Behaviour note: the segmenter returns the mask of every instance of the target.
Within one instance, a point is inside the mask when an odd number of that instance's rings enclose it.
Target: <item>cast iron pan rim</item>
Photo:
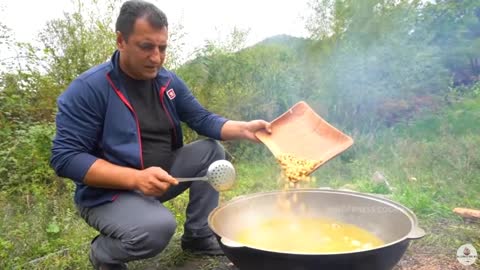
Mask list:
[[[345,195],[345,194],[368,199],[380,202],[390,206],[398,210],[408,217],[411,222],[411,231],[399,239],[374,248],[348,252],[326,253],[306,253],[278,251],[260,248],[250,245],[238,243],[239,246],[230,246],[223,243],[222,244],[229,248],[248,248],[261,251],[279,254],[290,255],[315,256],[321,256],[344,255],[353,254],[357,255],[364,253],[378,250],[393,246],[404,241],[412,238],[408,235],[418,227],[418,221],[415,215],[411,210],[400,204],[388,199],[379,197],[372,194],[370,194],[346,190],[325,189],[321,188],[315,189],[308,188],[304,189],[293,189],[285,191],[274,191],[262,192],[239,196],[214,209],[208,216],[208,223],[213,232],[221,238],[234,243],[237,243],[219,234],[212,224],[213,219],[217,212],[228,206],[250,199],[267,195],[274,195],[286,192],[286,193],[299,192],[312,192],[316,193],[320,192],[325,193],[333,193]]]

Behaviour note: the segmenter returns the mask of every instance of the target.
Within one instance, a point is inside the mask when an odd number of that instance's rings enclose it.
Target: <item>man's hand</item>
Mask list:
[[[269,133],[271,133],[271,124],[263,120],[253,120],[249,122],[246,122],[245,127],[244,133],[245,138],[251,141],[256,142],[260,142],[256,136],[255,137],[255,132],[264,129]]]
[[[102,159],[98,159],[93,163],[84,179],[84,183],[90,186],[97,187],[114,189],[137,190],[148,196],[161,196],[172,185],[177,185],[179,182],[160,167],[151,167],[141,170],[116,165]]]
[[[160,196],[164,194],[168,189],[172,185],[177,185],[178,181],[170,175],[164,170],[159,167],[150,167],[143,170],[139,170],[136,174],[134,178],[134,185],[135,189],[141,191],[144,195],[151,196]]]
[[[246,139],[255,142],[259,142],[258,138],[255,136],[255,132],[261,130],[265,130],[269,133],[271,133],[271,124],[263,120],[254,120],[247,122],[241,121],[237,121],[229,120],[223,125],[221,132],[221,136],[223,140]]]

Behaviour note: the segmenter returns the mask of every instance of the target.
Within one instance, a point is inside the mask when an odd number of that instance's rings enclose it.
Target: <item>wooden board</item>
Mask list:
[[[270,134],[263,130],[256,133],[256,135],[269,149],[276,158],[282,154],[291,154],[301,159],[314,160],[321,162],[312,170],[312,172],[329,160],[333,158],[352,146],[354,142],[352,138],[348,136],[330,124],[322,118],[305,102],[301,101],[293,106],[287,111],[271,122],[272,133]]]

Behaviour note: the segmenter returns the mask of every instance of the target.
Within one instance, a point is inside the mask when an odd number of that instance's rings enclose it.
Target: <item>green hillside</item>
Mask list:
[[[167,64],[183,79],[200,102],[209,110],[234,120],[274,119],[300,100],[306,101],[319,115],[354,139],[355,145],[314,172],[316,180],[310,187],[344,188],[386,196],[407,206],[416,213],[428,236],[413,243],[409,256],[431,254],[445,258],[454,265],[456,248],[470,242],[480,250],[479,224],[467,224],[452,212],[454,207],[480,208],[480,9],[476,0],[439,0],[434,4],[425,4],[421,1],[355,0],[311,0],[313,14],[305,22],[310,38],[300,38],[283,35],[271,37],[250,47],[242,46],[246,33],[234,31],[225,43],[207,42],[192,59],[181,65],[175,65],[180,48],[173,43]],[[99,8],[96,14],[68,13],[62,18],[50,21],[39,35],[40,45],[16,43],[13,35],[0,17],[0,46],[14,47],[19,54],[17,59],[0,59],[0,196],[0,260],[4,269],[89,269],[87,255],[90,239],[96,234],[78,215],[72,199],[74,187],[71,180],[58,178],[48,164],[54,125],[57,97],[74,78],[91,67],[108,59],[115,48],[115,37],[111,27],[111,9]],[[242,194],[282,189],[278,182],[279,168],[265,145],[235,142],[222,142],[232,159],[239,178],[234,189],[221,194],[221,200],[225,201]],[[182,226],[178,226],[176,234],[167,251],[152,259],[132,264],[133,269],[167,268],[185,264],[191,257],[182,253],[179,246]],[[166,204],[176,215],[178,223],[182,225],[188,193]],[[185,143],[200,137],[185,126]],[[214,269],[220,263],[212,258],[201,269]]]

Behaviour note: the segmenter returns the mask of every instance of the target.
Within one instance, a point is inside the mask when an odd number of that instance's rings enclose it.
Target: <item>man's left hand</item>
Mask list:
[[[256,142],[260,142],[258,138],[255,135],[256,132],[263,129],[267,131],[269,133],[271,133],[271,125],[270,123],[263,120],[251,120],[253,121],[246,122],[245,125],[244,134],[245,138],[251,141]]]
[[[255,135],[256,131],[265,130],[269,133],[271,133],[271,124],[263,120],[254,120],[247,122],[242,121],[238,121],[228,120],[224,125],[221,132],[221,136],[223,140],[245,139],[249,140],[253,142],[260,142],[258,138]]]

